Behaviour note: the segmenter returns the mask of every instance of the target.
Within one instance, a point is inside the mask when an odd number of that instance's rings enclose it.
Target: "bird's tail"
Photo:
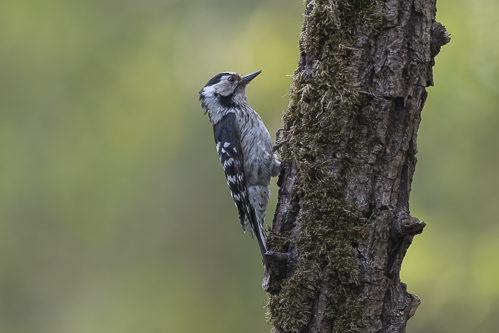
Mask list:
[[[263,226],[263,222],[265,221],[258,221],[256,214],[254,209],[251,209],[250,215],[252,216],[249,219],[251,224],[251,228],[255,233],[259,246],[262,256],[264,265],[267,266],[267,260],[265,254],[267,252],[266,243],[266,235]]]
[[[248,189],[249,208],[245,215],[243,226],[243,231],[247,226],[250,231],[250,235],[253,237],[253,232],[255,233],[263,259],[263,263],[267,266],[267,260],[265,254],[267,252],[266,241],[266,234],[263,226],[265,221],[266,209],[270,193],[269,189],[265,186],[249,186]]]

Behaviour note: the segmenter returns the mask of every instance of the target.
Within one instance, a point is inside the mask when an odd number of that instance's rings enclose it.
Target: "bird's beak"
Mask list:
[[[241,84],[246,85],[263,71],[260,71],[262,70],[255,72],[242,77]]]

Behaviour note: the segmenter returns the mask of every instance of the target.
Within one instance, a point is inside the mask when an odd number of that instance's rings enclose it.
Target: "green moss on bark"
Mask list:
[[[294,232],[290,242],[295,244],[298,254],[296,269],[289,279],[285,281],[279,294],[269,296],[268,311],[269,321],[277,332],[302,332],[310,325],[314,301],[320,291],[327,297],[327,306],[324,316],[333,320],[332,332],[357,332],[362,326],[362,309],[358,296],[358,282],[360,271],[356,245],[363,235],[361,215],[356,208],[345,203],[342,176],[349,169],[333,170],[331,159],[336,147],[343,147],[352,154],[363,146],[353,139],[361,133],[352,133],[353,129],[349,121],[358,111],[363,99],[355,72],[359,65],[355,56],[357,36],[376,29],[380,22],[379,16],[375,15],[376,1],[366,0],[335,1],[311,0],[306,2],[305,22],[300,38],[301,59],[299,68],[295,73],[290,91],[290,104],[283,116],[288,141],[282,148],[282,160],[286,162],[295,161],[298,168],[298,180],[293,187],[293,194],[299,203],[299,212],[296,222],[299,232]],[[287,243],[280,239],[279,245],[277,250],[282,250]],[[342,160],[346,165],[348,157]]]

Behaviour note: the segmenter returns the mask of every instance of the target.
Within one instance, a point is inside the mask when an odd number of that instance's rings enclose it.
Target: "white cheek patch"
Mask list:
[[[210,117],[210,121],[215,124],[222,119],[223,116],[227,113],[228,109],[222,107],[218,100],[217,94],[220,94],[220,87],[216,88],[218,86],[210,86],[203,88],[203,94],[204,98],[203,103],[205,105],[205,109],[209,113]]]
[[[215,91],[215,86],[207,86],[209,87],[204,87],[203,90],[203,95],[206,97],[212,97],[214,95]]]
[[[218,88],[218,93],[222,96],[227,96],[231,95],[234,91],[235,87],[231,85],[227,84],[224,85]]]

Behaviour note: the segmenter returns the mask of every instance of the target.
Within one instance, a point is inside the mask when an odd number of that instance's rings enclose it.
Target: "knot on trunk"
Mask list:
[[[430,50],[432,57],[435,57],[440,51],[441,47],[447,44],[451,41],[450,35],[444,26],[440,23],[435,21],[432,26],[431,39]]]

